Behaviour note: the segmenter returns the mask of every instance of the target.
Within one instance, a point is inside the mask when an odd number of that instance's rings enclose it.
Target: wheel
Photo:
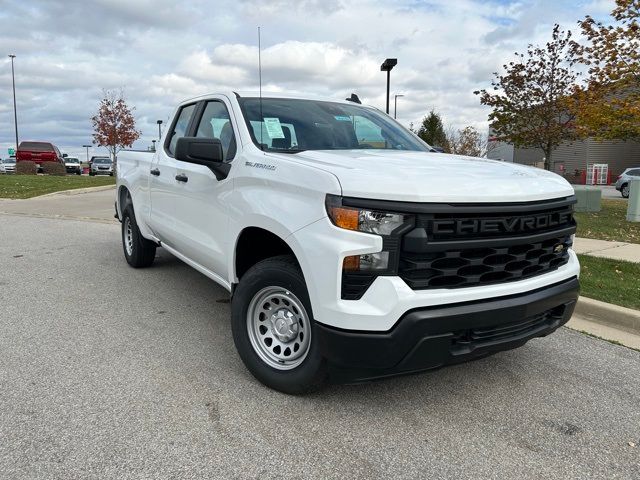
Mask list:
[[[89,172],[89,176],[94,176],[95,174],[93,172]]]
[[[630,189],[629,184],[624,184],[623,186],[622,184],[621,193],[623,198],[627,198],[629,197]]]
[[[77,173],[76,171],[76,175],[81,175],[81,173],[79,170]]]
[[[237,350],[247,369],[264,385],[288,394],[301,394],[319,389],[326,380],[326,363],[320,353],[314,330],[312,311],[305,282],[301,270],[292,256],[278,256],[261,261],[248,270],[239,283],[232,298],[232,333]]]
[[[151,266],[155,258],[156,250],[156,245],[142,236],[136,222],[132,204],[128,203],[124,209],[122,221],[122,239],[124,254],[127,261],[132,267],[137,268],[147,267]]]

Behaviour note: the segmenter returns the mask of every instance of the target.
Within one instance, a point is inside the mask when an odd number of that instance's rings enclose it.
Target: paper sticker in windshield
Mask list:
[[[348,116],[335,115],[334,118],[339,121],[345,121],[350,122],[351,120],[352,119]]]
[[[275,139],[281,139],[285,138],[285,137],[279,118],[272,117],[268,118],[264,117],[264,122],[267,132],[270,138]]]

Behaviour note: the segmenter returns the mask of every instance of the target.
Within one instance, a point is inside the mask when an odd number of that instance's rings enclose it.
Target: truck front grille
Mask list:
[[[418,213],[415,228],[403,236],[397,274],[413,289],[458,288],[492,284],[519,280],[543,274],[555,270],[569,261],[569,249],[572,245],[572,236],[576,229],[573,217],[573,205],[575,197],[555,201],[517,204],[455,205],[434,207],[431,213]]]

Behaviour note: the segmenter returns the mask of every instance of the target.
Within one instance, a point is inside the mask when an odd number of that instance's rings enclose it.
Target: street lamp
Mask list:
[[[158,135],[159,135],[158,139],[160,140],[161,138],[161,126],[163,122],[162,120],[157,120],[158,128]]]
[[[390,72],[397,64],[397,59],[393,58],[388,58],[381,64],[381,71],[387,71],[387,82],[386,105],[386,113],[389,114],[389,110],[390,88]]]
[[[7,55],[11,58],[12,79],[13,91],[13,95],[14,115],[15,131],[15,135],[16,151],[19,143],[18,138],[18,127],[17,118],[16,99],[15,86],[14,63],[14,59],[17,55],[12,54]]]
[[[156,150],[156,141],[154,138],[152,141],[152,151],[155,152]]]
[[[89,148],[93,146],[91,145],[84,145],[81,147],[86,148],[86,162],[89,163],[89,155],[88,157]]]
[[[397,94],[395,95],[394,96],[394,119],[396,119],[397,111],[397,98],[400,97],[404,97],[404,94]]]

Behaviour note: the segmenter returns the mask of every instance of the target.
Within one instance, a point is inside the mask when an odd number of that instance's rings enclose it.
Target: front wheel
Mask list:
[[[314,330],[312,311],[305,282],[301,270],[292,256],[278,256],[261,261],[252,267],[242,278],[234,293],[232,301],[232,329],[234,341],[239,354],[248,370],[261,382],[268,387],[290,394],[300,394],[316,390],[322,386],[326,378],[326,364],[320,353]]]
[[[621,189],[621,193],[623,198],[629,198],[630,190],[629,184],[624,184]]]
[[[122,226],[122,239],[124,254],[127,261],[132,267],[137,268],[149,267],[154,262],[156,251],[156,244],[143,237],[137,225],[132,205],[128,204],[123,211]]]

